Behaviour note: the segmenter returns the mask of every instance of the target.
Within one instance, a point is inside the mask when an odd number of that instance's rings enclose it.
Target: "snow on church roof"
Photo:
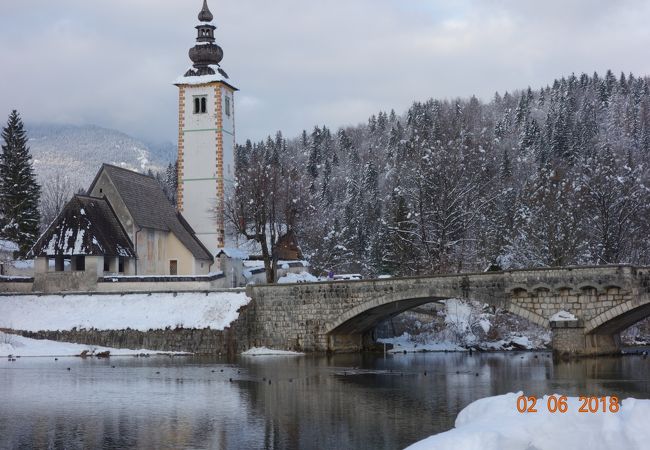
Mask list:
[[[239,90],[231,84],[228,80],[218,73],[218,66],[209,66],[216,72],[215,74],[199,76],[181,76],[176,79],[173,83],[175,85],[198,85],[211,83],[216,82],[220,82],[230,87],[235,90]]]
[[[54,256],[59,255],[116,256],[135,257],[135,252],[131,242],[108,202],[104,199],[75,195],[48,229],[39,239],[32,249],[33,256]]]

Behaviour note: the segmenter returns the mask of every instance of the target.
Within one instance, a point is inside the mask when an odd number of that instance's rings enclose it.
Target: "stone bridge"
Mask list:
[[[552,343],[554,351],[571,354],[609,354],[619,349],[619,332],[650,315],[650,269],[630,266],[598,266],[543,269],[344,282],[251,286],[247,290],[253,300],[247,309],[249,344],[284,349],[342,352],[360,350],[372,342],[372,331],[381,321],[423,304],[450,298],[472,299],[504,309],[533,323],[552,330]],[[551,322],[550,318],[561,310],[571,312],[578,320]]]

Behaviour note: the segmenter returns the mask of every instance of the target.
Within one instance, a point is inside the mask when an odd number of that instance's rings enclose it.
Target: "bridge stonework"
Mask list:
[[[583,355],[612,353],[619,348],[618,334],[624,329],[650,315],[650,269],[627,266],[598,266],[514,271],[361,281],[280,285],[249,286],[248,292],[253,300],[247,309],[249,345],[291,350],[344,352],[360,350],[372,341],[372,331],[381,321],[423,304],[450,298],[472,299],[502,308],[552,331],[554,350],[561,353]],[[550,318],[562,309],[576,315],[576,320],[551,322]]]

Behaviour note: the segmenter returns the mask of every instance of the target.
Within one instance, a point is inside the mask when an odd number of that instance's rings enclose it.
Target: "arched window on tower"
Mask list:
[[[202,114],[207,112],[207,97],[205,96],[197,96],[195,97],[194,98],[194,114]]]

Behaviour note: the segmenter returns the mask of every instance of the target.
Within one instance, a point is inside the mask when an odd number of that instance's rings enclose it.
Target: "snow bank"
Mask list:
[[[432,341],[421,343],[413,341],[413,337],[408,333],[404,333],[402,336],[391,338],[378,339],[378,343],[393,344],[393,349],[389,350],[388,353],[401,353],[405,352],[409,353],[426,352],[462,351],[466,351],[468,350],[454,343],[446,341]]]
[[[571,321],[578,320],[576,316],[569,312],[565,311],[560,311],[551,316],[550,321]]]
[[[59,357],[72,356],[79,356],[84,350],[96,354],[102,352],[109,351],[111,356],[130,356],[144,354],[175,354],[180,355],[188,353],[174,352],[165,352],[142,349],[138,350],[118,349],[108,347],[94,346],[44,340],[37,340],[15,335],[0,333],[0,357],[6,357],[10,355],[24,357],[38,357],[55,356]]]
[[[179,293],[175,295],[167,293],[120,295],[62,295],[0,297],[0,328],[30,331],[53,330],[89,329],[108,330],[130,329],[143,331],[178,327],[221,330],[230,325],[238,316],[238,309],[251,301],[244,293],[234,292],[216,292],[214,293]]]
[[[278,284],[291,284],[296,283],[315,282],[319,281],[318,278],[312,275],[307,272],[302,272],[300,273],[290,273],[278,279]]]
[[[277,350],[271,349],[264,347],[260,347],[258,348],[252,348],[242,353],[243,356],[297,356],[304,355],[304,353],[289,351]]]
[[[456,420],[454,429],[428,438],[409,447],[408,450],[521,450],[525,449],[546,450],[568,449],[581,450],[606,450],[615,449],[638,450],[647,449],[650,441],[650,429],[647,425],[647,419],[650,415],[650,400],[624,399],[618,413],[578,413],[581,402],[576,398],[568,398],[568,412],[551,414],[546,409],[547,396],[537,401],[538,412],[522,414],[517,411],[517,399],[522,393],[510,394],[482,399],[472,403],[460,412]]]

